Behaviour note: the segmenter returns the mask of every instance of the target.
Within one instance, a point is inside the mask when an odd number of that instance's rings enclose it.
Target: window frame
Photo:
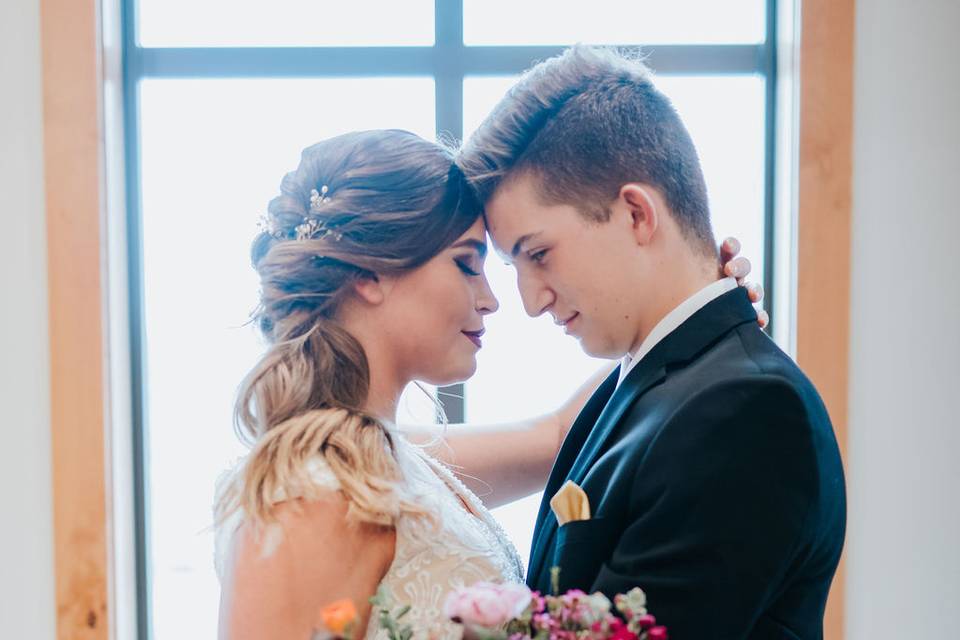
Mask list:
[[[149,78],[291,78],[390,76],[431,76],[435,79],[436,135],[462,139],[464,77],[471,76],[519,74],[535,62],[561,53],[565,46],[470,46],[463,44],[463,0],[434,0],[435,38],[433,46],[371,47],[199,47],[181,48],[141,47],[137,39],[137,0],[120,0],[122,43],[123,110],[129,326],[133,487],[137,637],[146,640],[152,637],[150,546],[147,523],[149,504],[147,441],[143,271],[139,101],[139,81]],[[664,45],[645,47],[648,64],[659,73],[675,75],[726,75],[755,74],[765,79],[764,164],[764,253],[767,266],[763,280],[766,309],[770,315],[769,333],[774,325],[776,271],[780,262],[776,258],[775,164],[777,157],[777,0],[765,0],[765,41],[756,44]],[[464,421],[464,384],[439,389],[439,397],[451,422]]]

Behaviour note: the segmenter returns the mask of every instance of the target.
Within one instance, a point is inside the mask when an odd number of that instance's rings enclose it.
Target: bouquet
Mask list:
[[[478,583],[451,593],[446,602],[444,612],[447,618],[463,627],[463,640],[668,640],[667,630],[646,610],[646,596],[639,587],[615,596],[613,602],[601,593],[588,594],[580,590],[571,590],[561,595],[543,595],[520,584]],[[357,612],[350,601],[339,601],[324,608],[321,615],[326,632],[313,637],[324,640],[339,639],[351,640]],[[402,620],[410,610],[410,606],[394,611],[385,593],[379,591],[371,601],[374,606],[373,612],[391,640],[412,640],[413,628]],[[556,586],[558,569],[554,569],[554,583]]]
[[[463,626],[465,640],[667,640],[667,632],[646,609],[646,596],[641,589],[635,588],[625,594],[615,596],[613,603],[601,593],[588,594],[579,590],[571,590],[562,595],[544,595],[531,591],[522,585],[499,585],[487,583],[479,583],[452,593],[446,602],[445,613],[449,618]]]

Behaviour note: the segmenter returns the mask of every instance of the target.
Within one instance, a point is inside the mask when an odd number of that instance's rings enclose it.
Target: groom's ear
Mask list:
[[[632,232],[638,244],[642,246],[648,245],[654,236],[659,225],[660,207],[660,200],[657,193],[650,186],[640,183],[628,183],[621,186],[615,207],[622,208],[623,212],[628,215]]]

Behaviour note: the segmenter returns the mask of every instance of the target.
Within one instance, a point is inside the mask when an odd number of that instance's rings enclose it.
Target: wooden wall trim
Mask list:
[[[845,461],[847,461],[848,377],[852,175],[854,0],[802,0],[800,16],[799,148],[797,198],[797,309],[796,330],[798,362],[818,388],[830,413]],[[845,570],[842,560],[831,591],[825,619],[825,639],[839,640],[843,637]]]
[[[99,3],[95,0],[40,0],[43,91],[44,157],[48,255],[51,377],[51,408],[55,583],[58,639],[106,640],[109,636],[108,611],[108,520],[105,388],[102,204],[103,185]]]

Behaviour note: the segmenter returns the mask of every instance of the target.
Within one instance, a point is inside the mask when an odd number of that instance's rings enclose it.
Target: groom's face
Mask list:
[[[566,333],[578,338],[584,351],[595,357],[618,358],[628,353],[636,337],[637,304],[643,304],[643,283],[636,278],[636,243],[631,232],[629,216],[625,219],[615,211],[608,222],[596,222],[588,219],[571,205],[545,204],[540,194],[536,178],[528,175],[511,176],[500,185],[485,207],[488,229],[497,253],[516,268],[518,286],[526,313],[532,317],[548,313]]]

